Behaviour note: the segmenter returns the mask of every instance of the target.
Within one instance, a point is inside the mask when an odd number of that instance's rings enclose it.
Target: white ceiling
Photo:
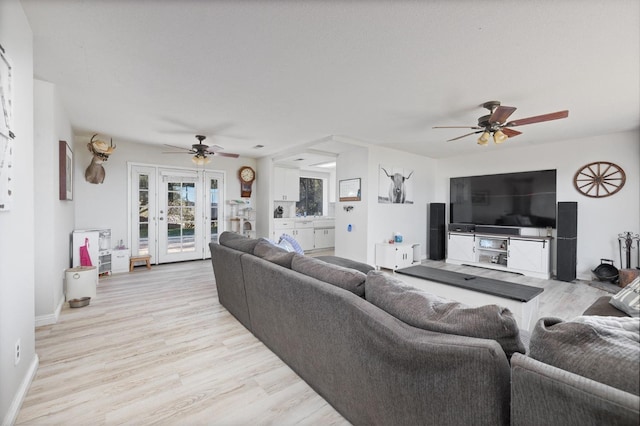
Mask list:
[[[313,146],[316,141],[357,140],[439,158],[481,150],[506,149],[640,128],[640,3],[636,0],[557,0],[311,1],[241,1],[167,0],[153,1],[21,0],[34,34],[35,77],[55,84],[77,135],[85,136],[97,133],[121,141],[191,146],[198,132],[210,136],[205,143],[222,145],[226,151],[252,157],[291,151],[293,146]],[[523,134],[499,146],[479,147],[473,135],[454,142],[445,141],[470,131],[463,129],[431,129],[436,125],[475,125],[479,116],[488,113],[479,105],[492,99],[519,108],[510,118],[515,119],[568,109],[567,119],[518,127]],[[332,151],[341,144],[330,143]]]

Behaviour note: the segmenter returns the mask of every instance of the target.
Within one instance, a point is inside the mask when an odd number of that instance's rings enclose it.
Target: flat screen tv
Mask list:
[[[450,178],[450,223],[469,223],[479,225],[488,225],[544,228],[556,226],[556,170],[542,170],[536,171]]]

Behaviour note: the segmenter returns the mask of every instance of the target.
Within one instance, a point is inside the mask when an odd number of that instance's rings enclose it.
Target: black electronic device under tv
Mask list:
[[[462,177],[450,178],[450,223],[469,223],[477,225],[487,225],[543,228],[556,226],[556,169],[524,172]]]

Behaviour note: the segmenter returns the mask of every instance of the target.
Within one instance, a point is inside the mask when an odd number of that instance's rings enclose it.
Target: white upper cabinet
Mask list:
[[[295,169],[279,167],[274,167],[273,171],[274,175],[274,201],[299,201],[299,194],[300,190],[299,187],[300,173],[299,169]]]

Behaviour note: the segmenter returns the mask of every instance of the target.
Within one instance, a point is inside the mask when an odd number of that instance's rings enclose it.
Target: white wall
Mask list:
[[[18,0],[2,0],[0,4],[0,41],[12,65],[13,77],[13,130],[16,136],[13,146],[12,180],[13,186],[13,205],[10,211],[0,212],[0,421],[4,424],[10,424],[14,421],[21,403],[38,363],[35,352],[34,265],[39,260],[35,257],[34,208],[34,165],[33,116],[33,36],[21,5]],[[21,342],[21,361],[14,367],[15,343],[19,338]],[[51,237],[51,233],[38,236],[38,241]]]
[[[449,177],[549,169],[557,169],[557,201],[578,201],[578,225],[577,276],[581,279],[591,279],[591,270],[597,266],[602,258],[615,260],[616,266],[620,267],[617,235],[625,231],[640,232],[640,133],[636,131],[599,136],[577,140],[561,141],[540,146],[501,150],[492,146],[482,152],[480,147],[477,154],[441,160],[437,162],[436,192],[435,197],[439,200],[449,200]],[[613,196],[602,198],[592,198],[581,195],[573,186],[573,177],[577,170],[586,164],[597,161],[608,161],[619,165],[626,172],[626,183],[623,189]],[[515,140],[507,143],[519,143]]]
[[[55,323],[64,302],[64,270],[70,266],[69,261],[70,235],[74,226],[74,201],[59,201],[59,183],[58,144],[60,140],[65,141],[72,147],[73,135],[68,117],[57,95],[55,86],[48,82],[34,80],[34,141],[37,154],[34,161],[38,184],[35,188],[35,234],[49,236],[38,240],[35,247],[36,257],[39,261],[35,273],[35,313],[37,326]]]
[[[166,151],[176,151],[176,149],[154,145],[114,140],[115,150],[107,162],[103,164],[106,174],[103,184],[91,184],[85,180],[84,173],[91,161],[91,155],[87,148],[88,138],[77,138],[74,147],[74,179],[75,229],[104,228],[112,229],[111,241],[114,245],[118,240],[128,241],[128,163],[142,163],[152,165],[173,166],[183,168],[202,169],[203,166],[195,166],[191,161],[191,156],[187,154],[162,154]],[[236,158],[213,156],[211,162],[203,167],[207,170],[225,172],[225,199],[240,199],[240,182],[238,178],[238,170],[244,165],[256,168],[256,159],[242,157]],[[255,207],[257,188],[261,176],[257,173],[253,188],[250,206]],[[196,139],[184,136],[173,145],[189,147]],[[100,139],[109,141],[110,135],[99,135]],[[228,203],[225,207],[227,216],[230,211]],[[259,228],[259,222],[255,228]]]
[[[369,191],[370,195],[368,203],[371,214],[368,225],[369,229],[368,261],[373,266],[375,258],[375,243],[385,242],[392,238],[395,232],[399,232],[403,237],[403,242],[421,245],[421,258],[425,257],[427,252],[426,227],[426,221],[427,203],[435,202],[433,185],[435,174],[435,160],[387,148],[373,147],[369,151]],[[391,179],[385,176],[380,183],[379,174],[380,165],[384,167],[399,167],[404,169],[408,175],[409,170],[414,172],[405,183],[413,185],[412,204],[387,204],[378,202],[379,185],[383,190],[389,186]]]
[[[273,202],[273,162],[271,157],[266,156],[257,160],[256,171],[256,181],[255,185],[256,195],[256,210],[257,214],[256,223],[256,237],[271,238],[273,230],[273,212],[272,208]]]
[[[343,202],[339,201],[339,195],[336,196],[335,217],[335,255],[363,262],[368,262],[368,240],[369,200],[372,195],[369,190],[370,175],[368,169],[368,149],[363,147],[354,147],[354,149],[340,154],[337,159],[336,176],[337,181],[357,178],[361,178],[361,201],[349,201]],[[348,212],[343,209],[347,206],[353,206],[352,210]],[[350,223],[352,227],[351,233],[347,230]]]
[[[404,242],[420,244],[421,258],[426,257],[427,250],[426,227],[426,219],[427,203],[439,201],[434,198],[435,160],[396,150],[374,146],[363,146],[339,155],[337,159],[336,178],[338,182],[345,179],[361,178],[361,201],[347,202],[336,202],[336,236],[335,255],[375,265],[375,243],[388,241],[397,232],[402,233]],[[413,189],[412,198],[413,204],[387,204],[378,202],[379,185],[386,189],[391,180],[386,178],[380,183],[379,176],[379,166],[398,167],[414,171],[410,178]],[[346,212],[344,206],[354,206],[353,210]],[[352,224],[352,231],[348,232],[348,224]]]

